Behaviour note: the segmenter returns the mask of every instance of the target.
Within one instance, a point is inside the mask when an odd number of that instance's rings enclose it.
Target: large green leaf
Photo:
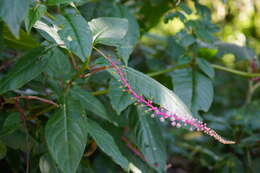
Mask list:
[[[128,93],[120,91],[123,90],[117,86],[118,84],[119,83],[115,80],[113,78],[110,82],[109,87],[109,91],[108,96],[110,100],[112,106],[115,111],[119,114],[128,106],[134,102],[135,101],[131,99],[131,95],[128,94]]]
[[[204,75],[198,72],[194,71],[190,69],[185,69],[181,70],[176,70],[176,71],[172,73],[172,78],[174,86],[174,90],[186,104],[195,113],[200,110],[207,111],[210,107],[213,100],[213,93],[214,95],[212,81]]]
[[[55,21],[59,28],[58,31],[59,37],[63,40],[65,45],[67,49],[71,51],[79,57],[83,62],[90,56],[92,48],[92,34],[87,22],[81,15],[77,14],[67,14],[63,16],[62,15],[58,15]]]
[[[92,95],[87,91],[83,90],[79,88],[72,88],[70,92],[72,96],[73,97],[78,100],[79,100],[81,104],[85,109],[90,111],[102,118],[106,120],[111,121],[108,116],[106,110],[104,106],[96,97]]]
[[[186,106],[173,91],[170,90],[155,80],[148,76],[144,74],[129,67],[124,67],[126,68],[122,68],[128,81],[133,89],[140,95],[143,95],[148,98],[153,100],[154,103],[156,103],[170,111],[170,112],[175,113],[179,116],[185,119],[188,119],[192,117],[192,116],[189,110]],[[119,83],[113,87],[117,87],[120,85]],[[118,75],[114,75],[118,80]]]
[[[52,54],[53,53],[46,51],[50,49],[46,48],[36,48],[38,49],[33,49],[33,50],[22,57],[21,57],[15,65],[10,71],[7,75],[2,78],[0,82],[0,94],[2,94],[5,92],[19,88],[36,77],[42,72],[43,72],[47,65],[50,58],[51,58]]]
[[[63,98],[63,102],[60,108],[51,118],[48,122],[45,128],[45,135],[48,147],[51,154],[53,158],[58,165],[59,168],[65,173],[75,173],[79,164],[84,151],[87,140],[87,134],[85,117],[84,111],[79,102],[68,96]]]
[[[120,8],[121,15],[120,17],[128,19],[128,29],[126,34],[117,48],[118,55],[123,59],[125,64],[127,64],[129,57],[133,50],[138,40],[140,35],[139,31],[139,27],[137,22],[135,18],[125,6],[118,6],[118,8]]]
[[[99,43],[111,46],[115,46],[119,45],[126,34],[128,29],[128,23],[127,19],[118,18],[112,17],[102,17],[91,20],[90,22],[88,22],[93,34],[93,40],[95,43]]]
[[[31,29],[33,26],[37,21],[38,20],[42,17],[47,10],[46,6],[41,4],[36,4],[36,6],[30,9],[25,20],[25,23],[26,29],[29,33],[31,30]]]
[[[127,64],[129,57],[129,56],[132,52],[138,40],[140,33],[140,29],[138,25],[137,21],[134,16],[126,6],[113,3],[111,3],[108,1],[94,1],[96,2],[87,3],[79,8],[83,16],[88,20],[95,18],[107,16],[105,17],[111,17],[124,18],[128,20],[128,29],[126,34],[122,40],[121,41],[120,40],[118,45],[113,45],[117,47],[117,53],[119,57],[123,59],[125,64]]]
[[[30,0],[1,0],[0,3],[0,16],[6,23],[13,34],[14,35],[18,38],[19,36],[19,29],[22,22],[25,17],[29,6]]]
[[[146,113],[140,108],[139,108],[136,115],[136,113],[131,114],[131,126],[132,131],[129,132],[133,135],[133,139],[140,150],[144,156],[146,161],[154,168],[159,172],[165,172],[166,159],[166,154],[165,147],[160,129],[160,128],[154,119],[151,119],[149,115]]]
[[[128,160],[122,155],[115,142],[112,136],[99,125],[95,122],[92,120],[88,119],[87,122],[87,130],[89,134],[93,137],[100,149],[113,159],[116,163],[126,170],[128,170]]]

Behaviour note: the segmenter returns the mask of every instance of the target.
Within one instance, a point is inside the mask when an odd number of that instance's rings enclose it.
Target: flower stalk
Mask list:
[[[224,144],[233,144],[236,142],[232,141],[226,140],[219,135],[212,129],[206,126],[208,125],[204,123],[203,122],[191,117],[192,118],[183,118],[176,114],[171,112],[166,109],[161,107],[157,107],[153,102],[153,101],[148,99],[137,93],[136,93],[127,80],[124,73],[116,63],[116,62],[112,61],[112,59],[105,55],[103,52],[96,48],[93,48],[102,55],[111,65],[114,69],[115,73],[119,75],[119,80],[118,80],[122,85],[122,87],[123,91],[127,92],[132,95],[133,99],[136,100],[136,104],[142,106],[146,108],[146,112],[151,112],[151,118],[158,117],[162,123],[166,120],[170,120],[172,126],[179,128],[183,126],[189,126],[189,128],[192,132],[194,130],[201,131],[213,137],[220,142]]]

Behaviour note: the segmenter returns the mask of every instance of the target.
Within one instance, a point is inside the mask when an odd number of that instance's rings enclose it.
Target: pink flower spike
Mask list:
[[[120,79],[118,81],[124,86],[125,90],[129,92],[133,97],[133,98],[138,100],[134,103],[136,104],[140,104],[146,107],[146,112],[149,111],[154,111],[151,115],[152,118],[156,116],[160,116],[160,121],[165,121],[166,118],[170,118],[171,124],[173,126],[177,126],[175,127],[180,128],[182,123],[186,126],[188,125],[190,126],[190,130],[196,129],[197,131],[201,131],[208,135],[213,137],[220,142],[224,144],[233,144],[236,142],[232,141],[229,141],[224,139],[213,130],[207,127],[207,124],[204,124],[200,121],[194,118],[192,118],[186,115],[182,115],[180,118],[181,115],[177,115],[164,108],[159,108],[153,105],[153,101],[145,99],[142,95],[138,95],[133,89],[127,80],[124,73],[115,62],[112,61],[109,57],[105,56],[102,52],[97,49],[96,49],[100,54],[104,56],[115,70],[115,71],[119,76]]]

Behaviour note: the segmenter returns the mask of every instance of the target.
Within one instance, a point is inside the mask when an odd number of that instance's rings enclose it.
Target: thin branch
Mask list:
[[[107,69],[112,68],[111,66],[102,66],[104,67],[100,67],[92,69],[91,68],[91,72],[89,73],[80,75],[81,78],[86,78],[93,74],[97,73],[98,72],[103,71]]]
[[[69,53],[69,58],[71,62],[73,68],[77,71],[79,71],[80,70],[76,63],[74,55],[70,52]]]
[[[140,154],[142,153],[135,148],[137,147],[134,147],[126,137],[122,136],[121,135],[121,140],[125,142],[127,146],[132,152],[138,156],[145,162],[146,162],[146,160],[142,154]]]
[[[179,69],[181,69],[191,67],[191,64],[187,63],[189,64],[183,64],[172,67],[164,70],[150,73],[146,74],[151,77],[152,77],[160,75],[166,73]]]
[[[251,78],[254,77],[260,77],[260,73],[250,73],[246,72],[233,69],[218,65],[214,64],[211,65],[211,66],[216,69],[232,73],[238,75],[245,77]]]
[[[17,96],[19,97],[14,97],[10,99],[25,99],[32,100],[36,100],[49,104],[53,105],[57,107],[58,107],[60,106],[56,103],[50,100],[42,98],[35,96]]]
[[[73,82],[80,77],[83,72],[88,68],[88,63],[86,60],[80,69],[71,79],[68,83],[64,91],[65,91],[66,94],[67,92],[72,85]],[[90,58],[89,56],[88,58]]]
[[[94,96],[107,94],[109,90],[107,89],[105,89],[103,90],[97,91],[90,93]]]

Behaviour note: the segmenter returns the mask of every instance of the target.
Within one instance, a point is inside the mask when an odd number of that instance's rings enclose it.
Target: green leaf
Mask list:
[[[13,149],[18,150],[18,149],[25,152],[28,152],[33,145],[36,145],[36,142],[30,135],[26,134],[25,129],[20,129],[13,131],[14,132],[7,134],[9,135],[2,136],[1,139],[5,144],[7,146]]]
[[[8,91],[20,88],[21,87],[28,82],[35,78],[42,72],[43,72],[47,65],[49,60],[52,56],[50,52],[47,52],[47,48],[36,48],[38,49],[33,49],[33,50],[22,57],[21,57],[15,65],[4,78],[1,79],[0,84],[0,94],[2,94]]]
[[[112,79],[109,84],[109,91],[108,96],[110,100],[110,102],[113,108],[117,113],[118,115],[131,104],[135,101],[131,99],[131,95],[125,92],[124,91],[123,93],[121,88],[119,88],[120,84],[119,82],[113,79]]]
[[[211,80],[199,72],[193,71],[190,69],[184,69],[182,70],[176,70],[176,71],[172,73],[172,78],[174,86],[174,90],[177,94],[184,102],[188,107],[192,109],[192,112],[197,113],[197,111],[202,110],[206,112],[210,107],[213,100],[213,85]]]
[[[48,66],[45,71],[52,77],[60,80],[63,79],[69,79],[70,75],[71,77],[72,68],[69,59],[69,57],[62,52],[58,47],[56,47],[51,50],[53,53],[52,59],[51,57],[48,64]]]
[[[26,15],[30,2],[30,0],[1,0],[0,3],[0,17],[4,20],[15,37],[19,38],[19,32],[20,26],[22,22]]]
[[[115,142],[112,136],[99,125],[95,122],[92,120],[88,119],[87,122],[87,129],[88,133],[92,136],[101,150],[109,156],[119,165],[123,168],[123,169],[128,170],[128,160],[122,155]]]
[[[79,100],[81,104],[85,109],[90,111],[102,118],[106,120],[111,121],[108,116],[106,110],[104,106],[96,97],[91,95],[89,92],[79,88],[72,88],[70,92],[73,98]]]
[[[184,47],[187,47],[191,45],[195,42],[197,41],[195,39],[192,35],[186,34],[181,38],[180,43],[180,45]]]
[[[166,161],[167,157],[166,156],[165,145],[163,141],[162,135],[160,131],[160,127],[158,125],[155,120],[150,118],[149,113],[144,113],[144,112],[141,108],[137,110],[137,114],[136,115],[132,114],[132,127],[133,131],[131,132],[134,137],[134,140],[136,144],[142,153],[149,164],[151,166],[159,172],[165,172]]]
[[[90,56],[92,48],[92,34],[87,22],[86,21],[81,15],[77,14],[68,14],[63,16],[59,14],[55,20],[55,22],[59,27],[58,34],[63,41],[67,49],[71,51],[75,54],[84,62]]]
[[[46,6],[42,4],[36,4],[36,6],[30,9],[28,13],[26,18],[25,19],[25,23],[26,29],[30,34],[31,29],[36,22],[42,17],[47,10]]]
[[[14,112],[16,113],[13,113],[9,115],[8,116],[5,120],[5,121],[2,128],[0,132],[0,137],[2,137],[8,135],[21,128],[22,127],[21,124],[20,116],[18,112]]]
[[[6,45],[8,45],[8,47],[24,51],[25,50],[29,50],[33,48],[36,48],[40,46],[39,42],[31,35],[29,35],[22,29],[20,29],[19,34],[20,34],[20,38],[19,39],[15,38],[12,34],[8,29],[9,28],[5,27],[3,29],[3,37],[6,42]]]
[[[185,50],[178,42],[177,44],[176,38],[172,37],[169,37],[168,43],[168,47],[166,49],[167,54],[174,60],[176,60],[180,57],[184,55],[185,51]]]
[[[87,135],[84,110],[82,108],[79,102],[76,101],[72,98],[67,96],[63,98],[63,102],[60,108],[51,118],[47,123],[45,130],[45,134],[46,140],[50,153],[60,169],[65,173],[75,173],[79,164],[84,151],[87,140]]]
[[[117,53],[119,57],[123,59],[125,64],[127,64],[129,57],[129,56],[132,52],[137,42],[140,35],[140,29],[136,20],[134,16],[131,12],[126,6],[113,3],[111,3],[108,1],[98,1],[94,3],[87,3],[79,8],[82,14],[87,20],[91,20],[91,19],[105,16],[108,17],[124,18],[128,20],[128,29],[126,34],[123,38],[117,45],[112,45],[117,47]]]
[[[129,57],[133,50],[135,46],[138,41],[140,35],[139,28],[138,24],[135,18],[129,11],[126,6],[119,6],[121,13],[121,17],[128,19],[128,29],[126,34],[117,48],[117,52],[120,58],[121,57],[123,59],[125,64],[129,63],[128,62]]]
[[[93,34],[93,39],[94,43],[99,43],[111,46],[115,46],[119,45],[126,34],[128,29],[128,23],[127,19],[118,18],[112,17],[99,17],[101,18],[92,19],[89,23],[88,21],[91,30]]]
[[[136,92],[136,93],[140,95],[144,95],[147,98],[152,99],[154,103],[158,104],[173,113],[176,113],[177,115],[186,119],[191,118],[192,116],[189,110],[186,106],[179,98],[176,94],[155,80],[148,76],[144,74],[129,67],[124,67],[126,68],[121,68],[125,74],[127,79],[131,86]],[[114,77],[118,79],[120,78],[115,73]],[[112,72],[112,70],[109,71]]]
[[[196,59],[199,67],[206,75],[212,79],[214,78],[215,74],[215,72],[213,68],[209,62],[204,59],[198,58]]]

